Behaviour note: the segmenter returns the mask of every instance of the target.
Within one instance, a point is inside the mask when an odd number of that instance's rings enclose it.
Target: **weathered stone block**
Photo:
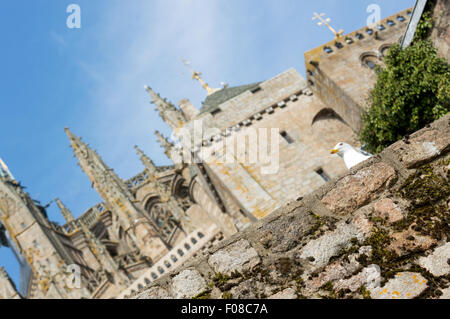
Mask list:
[[[263,226],[260,230],[261,236],[260,241],[262,245],[276,253],[286,252],[293,249],[298,245],[299,245],[303,237],[309,234],[316,223],[318,222],[311,213],[302,212],[291,216],[282,217]],[[279,231],[283,228],[283,232]]]
[[[269,299],[297,299],[297,295],[294,289],[290,288],[288,288],[275,294],[268,298]]]
[[[352,292],[356,292],[361,286],[366,284],[368,276],[369,270],[368,272],[368,268],[364,268],[362,271],[355,275],[347,279],[341,279],[335,283],[334,288],[336,291],[343,290],[349,290]]]
[[[450,242],[448,242],[442,246],[435,249],[429,256],[420,258],[418,262],[420,266],[424,267],[431,273],[435,276],[442,276],[450,273],[450,266],[449,262],[450,258]]]
[[[392,237],[392,241],[389,248],[393,250],[400,256],[406,255],[408,253],[414,251],[424,251],[428,249],[433,245],[436,244],[436,240],[428,236],[424,236],[420,235],[411,229],[402,232],[393,234]]]
[[[172,291],[175,298],[178,299],[192,298],[204,291],[207,287],[206,281],[200,274],[197,270],[186,269],[173,278],[172,285]]]
[[[315,240],[310,241],[302,248],[300,257],[308,260],[317,268],[324,266],[329,262],[330,258],[339,254],[342,250],[347,249],[351,246],[352,239],[356,239],[360,242],[364,241],[371,233],[372,225],[362,214],[358,214],[349,223],[343,222],[339,223],[334,231],[325,234]]]
[[[415,168],[427,163],[446,151],[450,148],[450,131],[427,130],[429,131],[420,131],[414,135],[407,141],[402,141],[398,142],[392,146],[392,150],[397,152],[401,162],[408,168]]]
[[[252,247],[248,241],[243,239],[214,253],[209,259],[209,263],[216,273],[228,274],[229,275],[236,271],[240,272],[244,272],[250,270],[255,266],[260,263],[260,258],[256,250]]]
[[[421,274],[417,273],[407,272],[397,273],[396,277],[388,281],[388,283],[383,287],[379,288],[371,289],[371,299],[411,299],[420,295],[427,287],[427,281]]]
[[[352,175],[347,176],[338,182],[334,188],[323,197],[322,202],[328,209],[337,214],[347,214],[352,212],[358,208],[377,198],[380,192],[392,183],[396,176],[396,173],[394,169],[385,163],[378,163],[363,169]]]
[[[147,290],[141,293],[134,297],[134,299],[173,299],[169,294],[166,289],[159,287],[152,287]]]
[[[440,299],[450,299],[450,287],[447,288],[442,290],[442,294],[443,293],[440,297]]]
[[[374,215],[378,217],[380,217],[384,219],[387,218],[387,222],[390,224],[397,222],[403,219],[404,218],[403,214],[401,210],[392,200],[393,199],[386,198],[376,202],[373,206],[374,210]]]

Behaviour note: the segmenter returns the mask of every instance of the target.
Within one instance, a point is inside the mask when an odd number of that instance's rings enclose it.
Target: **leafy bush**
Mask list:
[[[379,69],[377,82],[370,95],[369,102],[370,107],[363,115],[363,122],[364,126],[360,134],[360,139],[366,150],[371,152],[376,153],[405,136],[422,128],[446,114],[450,111],[450,68],[446,60],[438,57],[436,51],[430,41],[417,38],[412,45],[404,50],[398,45],[391,47],[385,59],[385,69]],[[426,30],[422,27],[420,34],[425,34]]]

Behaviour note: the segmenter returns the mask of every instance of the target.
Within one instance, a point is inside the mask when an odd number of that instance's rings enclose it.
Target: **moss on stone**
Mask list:
[[[194,297],[191,299],[200,299],[198,300],[205,299],[211,299],[211,291],[212,290],[209,289],[205,290]]]
[[[400,231],[409,228],[411,225],[414,230],[423,235],[429,236],[439,241],[450,237],[450,217],[448,213],[448,209],[447,202],[450,197],[449,170],[446,168],[450,159],[439,161],[436,169],[443,168],[447,176],[443,176],[435,173],[432,166],[428,164],[421,167],[411,176],[405,182],[402,186],[399,192],[400,195],[411,202],[411,208],[406,218],[393,226],[396,231]]]
[[[223,292],[222,297],[222,299],[232,299],[233,297],[231,293],[227,291],[225,292]]]
[[[371,295],[369,290],[367,289],[365,285],[364,285],[360,287],[358,291],[364,299],[371,299]]]

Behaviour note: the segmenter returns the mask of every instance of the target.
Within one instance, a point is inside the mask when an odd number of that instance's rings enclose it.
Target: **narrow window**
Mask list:
[[[186,243],[184,246],[186,249],[186,250],[190,250],[190,248],[191,248],[189,244]]]
[[[198,241],[194,238],[191,238],[192,245],[193,243],[195,245],[197,242]]]
[[[151,274],[151,275],[153,279],[157,279],[158,276],[154,273]]]
[[[147,278],[145,278],[145,284],[148,285],[152,282]]]
[[[204,236],[202,232],[198,232],[198,234],[197,234],[199,238],[203,238]]]
[[[282,131],[280,134],[285,140],[288,144],[290,144],[294,143],[294,140],[288,135],[286,131]]]
[[[184,256],[184,252],[180,249],[177,249],[179,250],[177,251],[180,257],[181,255],[181,257]]]
[[[255,94],[256,93],[262,90],[263,89],[259,86],[256,87],[251,90],[251,93]]]
[[[316,170],[316,173],[326,182],[327,182],[331,179],[330,178],[325,172],[322,168],[320,168]]]

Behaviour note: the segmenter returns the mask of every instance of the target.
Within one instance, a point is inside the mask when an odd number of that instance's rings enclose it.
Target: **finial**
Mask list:
[[[68,127],[65,127],[64,130],[66,134],[69,138],[69,139],[73,140],[77,138],[70,130]]]
[[[156,166],[152,160],[136,145],[133,147],[136,149],[137,153],[139,156],[142,163],[151,173],[156,172]]]
[[[170,157],[170,155],[171,151],[174,146],[174,144],[172,143],[158,131],[156,129],[155,134],[159,141],[160,145],[164,148],[166,155]]]
[[[194,71],[191,67],[191,63],[189,61],[182,59],[183,64],[184,64],[188,67],[192,74],[192,79],[194,79],[198,81],[207,92],[207,95],[210,95],[220,90],[222,90],[218,88],[214,89],[209,86],[201,77],[202,73]]]
[[[320,15],[315,12],[314,11],[314,16],[312,19],[313,21],[317,19],[321,20],[318,23],[319,26],[325,25],[332,31],[335,36],[335,39],[338,39],[342,37],[344,31],[342,29],[338,32],[330,25],[331,19],[329,18],[324,19],[325,13],[320,14]]]
[[[67,223],[68,224],[74,221],[75,220],[72,213],[71,212],[61,201],[59,198],[55,198],[55,201]]]

